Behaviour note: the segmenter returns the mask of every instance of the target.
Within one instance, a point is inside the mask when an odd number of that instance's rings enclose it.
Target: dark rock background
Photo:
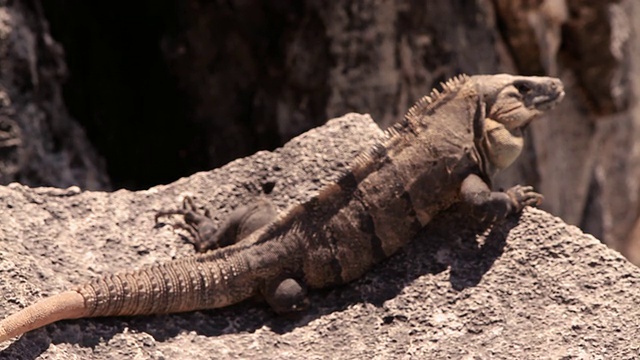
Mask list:
[[[51,37],[48,23],[38,1],[0,1],[0,183],[5,184],[15,181],[32,186],[48,185],[62,187],[76,185],[86,189],[105,189],[110,187],[110,179],[106,172],[104,160],[87,137],[82,126],[69,115],[63,96],[62,83],[69,72],[65,62],[63,47]]]
[[[530,209],[488,229],[479,228],[454,209],[437,218],[406,248],[378,266],[360,280],[338,288],[311,292],[311,308],[297,319],[275,316],[264,303],[249,302],[225,309],[159,316],[106,318],[63,321],[29,333],[14,341],[0,344],[0,359],[238,359],[360,359],[364,358],[465,359],[579,359],[596,358],[629,359],[637,357],[640,322],[640,270],[593,237],[540,210]],[[168,226],[154,226],[154,211],[177,206],[184,195],[194,196],[198,205],[212,209],[218,223],[234,208],[262,193],[265,183],[273,186],[269,196],[280,209],[313,196],[317,190],[337,177],[354,154],[370,145],[381,132],[368,116],[350,114],[296,138],[275,152],[260,152],[217,169],[143,191],[81,192],[77,189],[31,188],[17,184],[0,188],[0,208],[6,221],[0,222],[0,291],[2,295],[1,318],[45,296],[65,290],[100,274],[166,261],[193,253],[193,248]]]

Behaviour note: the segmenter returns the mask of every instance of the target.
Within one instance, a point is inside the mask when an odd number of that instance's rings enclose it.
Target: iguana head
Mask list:
[[[518,157],[523,147],[522,130],[534,119],[560,102],[564,96],[563,84],[559,79],[547,77],[514,76],[505,74],[498,75],[484,75],[471,77],[472,84],[479,96],[478,103],[482,124],[479,150],[484,162],[487,175],[507,167]],[[491,171],[486,169],[486,165],[490,165]]]
[[[486,107],[486,117],[498,122],[510,130],[524,127],[533,119],[552,108],[564,98],[564,91],[562,82],[558,78],[527,76],[515,76],[504,74],[499,75],[479,76],[472,77],[476,89],[483,99]]]

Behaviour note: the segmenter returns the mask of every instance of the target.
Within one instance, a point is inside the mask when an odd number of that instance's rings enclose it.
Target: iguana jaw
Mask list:
[[[538,96],[533,98],[531,102],[536,109],[543,111],[551,109],[564,98],[565,93],[562,91],[552,97],[548,96]]]

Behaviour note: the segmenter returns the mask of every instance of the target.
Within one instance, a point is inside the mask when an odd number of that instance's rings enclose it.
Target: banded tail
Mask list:
[[[259,288],[249,279],[254,278],[240,255],[235,251],[218,251],[213,253],[191,257],[168,263],[150,266],[133,272],[114,274],[98,278],[74,290],[61,293],[44,299],[0,321],[0,342],[55,322],[61,320],[93,317],[142,315],[174,313],[223,307],[242,301],[256,294]],[[245,286],[233,285],[239,283]]]

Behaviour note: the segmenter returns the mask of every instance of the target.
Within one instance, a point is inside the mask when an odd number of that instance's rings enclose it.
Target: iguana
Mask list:
[[[293,207],[279,215],[265,203],[239,210],[217,232],[207,213],[199,214],[188,198],[180,210],[162,212],[157,215],[181,214],[185,217],[182,227],[191,231],[197,249],[205,253],[124,273],[106,275],[71,290],[44,299],[0,321],[0,342],[61,319],[92,317],[172,313],[224,307],[257,296],[262,297],[278,313],[299,311],[307,305],[306,288],[322,288],[349,282],[360,277],[375,264],[393,254],[410,240],[437,214],[458,201],[467,206],[469,216],[480,220],[495,221],[522,210],[523,206],[540,204],[542,197],[529,186],[515,186],[504,192],[491,191],[491,178],[514,161],[523,148],[523,130],[533,119],[560,102],[564,95],[562,82],[556,78],[501,75],[458,76],[442,84],[442,92],[434,91],[416,103],[399,122],[389,128],[375,146],[358,156],[336,182],[327,186],[308,201]]]

